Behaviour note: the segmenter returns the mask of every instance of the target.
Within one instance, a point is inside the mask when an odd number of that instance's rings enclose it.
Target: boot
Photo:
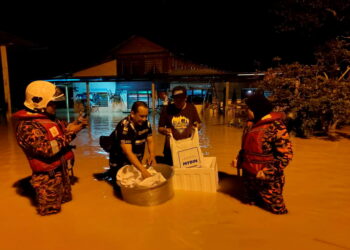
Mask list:
[[[102,173],[96,173],[92,175],[98,180],[105,180],[111,182],[113,181],[114,183],[116,180],[116,175],[118,168],[116,167],[109,167],[111,168],[106,171]]]

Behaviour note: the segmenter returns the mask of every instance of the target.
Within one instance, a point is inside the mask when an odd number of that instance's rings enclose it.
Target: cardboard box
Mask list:
[[[174,174],[173,179],[174,189],[188,190],[195,191],[216,192],[218,188],[218,169],[217,164],[216,157],[204,157],[203,165],[199,168],[182,168],[174,167]]]

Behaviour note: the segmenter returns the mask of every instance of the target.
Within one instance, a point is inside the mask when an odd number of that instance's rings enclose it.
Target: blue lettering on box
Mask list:
[[[186,165],[190,165],[194,163],[197,163],[198,161],[199,160],[195,159],[193,160],[192,160],[184,162],[183,163],[184,167]]]

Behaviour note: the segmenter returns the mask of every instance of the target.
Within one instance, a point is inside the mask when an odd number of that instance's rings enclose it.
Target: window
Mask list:
[[[127,108],[130,110],[134,102],[138,101],[142,101],[146,103],[150,108],[152,104],[152,91],[150,90],[141,90],[137,91],[128,91],[127,98]]]

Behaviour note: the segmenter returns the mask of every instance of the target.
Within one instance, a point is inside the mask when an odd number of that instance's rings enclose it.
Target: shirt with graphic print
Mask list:
[[[171,128],[173,136],[175,140],[185,139],[191,137],[192,133],[192,128],[195,122],[201,123],[198,113],[194,105],[190,103],[186,103],[186,107],[180,111],[173,103],[163,109],[160,115],[159,123],[159,127]],[[168,164],[172,165],[172,159],[170,147],[170,141],[167,135],[164,145],[163,154],[164,154],[165,160]]]
[[[149,121],[145,121],[142,125],[140,125],[133,123],[130,116],[127,116],[119,122],[115,129],[112,133],[114,140],[110,154],[110,164],[116,166],[120,167],[131,164],[126,155],[121,148],[121,144],[132,144],[132,152],[136,155],[141,163],[144,155],[146,142],[148,137],[152,135],[152,129]]]
[[[186,103],[186,107],[180,111],[173,103],[163,109],[160,115],[159,123],[159,127],[171,128],[173,136],[176,140],[189,138],[192,134],[192,128],[195,122],[201,123],[197,110],[194,105],[190,103]]]

